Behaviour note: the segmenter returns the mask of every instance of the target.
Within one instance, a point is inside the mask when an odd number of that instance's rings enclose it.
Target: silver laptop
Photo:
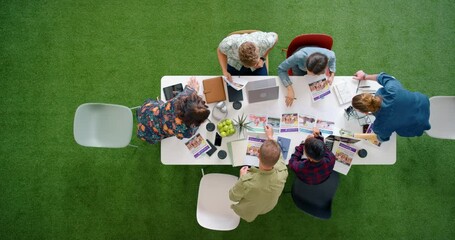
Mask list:
[[[249,81],[246,87],[248,98],[248,102],[251,103],[278,99],[279,95],[279,86],[276,85],[276,81],[275,78],[268,78],[270,79],[266,79],[255,81]]]
[[[329,136],[325,138],[325,144],[329,150],[333,152],[335,154],[334,150],[335,151],[341,142],[345,143],[350,145],[356,143],[361,140],[357,139],[348,137],[344,137],[332,135],[329,135]]]

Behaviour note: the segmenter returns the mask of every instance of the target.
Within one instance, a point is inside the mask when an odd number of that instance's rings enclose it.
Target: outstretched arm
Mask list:
[[[221,52],[219,48],[217,48],[217,53],[220,66],[222,70],[224,76],[230,81],[232,81],[232,79],[231,75],[227,70],[227,55]]]
[[[357,71],[354,75],[353,79],[360,80],[358,81],[363,80],[368,80],[377,81],[377,78],[378,74],[368,74],[363,71],[364,70],[361,70]]]

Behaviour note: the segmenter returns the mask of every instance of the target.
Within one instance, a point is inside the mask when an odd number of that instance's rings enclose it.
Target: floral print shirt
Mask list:
[[[253,42],[258,46],[259,50],[259,56],[264,58],[264,54],[271,48],[272,48],[277,41],[278,37],[277,33],[271,32],[261,32],[256,32],[249,33],[243,34],[234,34],[227,37],[219,44],[219,50],[227,56],[227,63],[231,66],[240,71],[243,65],[240,61],[238,54],[238,50],[241,44],[245,42]],[[255,68],[251,68],[251,71],[257,70]]]
[[[188,86],[186,86],[184,90],[175,97],[167,102],[164,102],[160,100],[147,99],[137,113],[138,126],[137,135],[141,140],[149,142],[151,144],[159,143],[162,139],[174,136],[180,139],[189,138],[195,134],[198,128],[199,127],[191,127],[184,124],[182,119],[178,118],[175,113],[176,109],[175,103],[180,98],[194,94],[198,94],[195,90]]]

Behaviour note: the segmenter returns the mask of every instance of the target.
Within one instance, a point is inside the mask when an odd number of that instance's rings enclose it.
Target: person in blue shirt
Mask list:
[[[394,77],[384,73],[369,75],[359,69],[353,78],[360,81],[365,80],[377,81],[383,87],[377,90],[376,94],[364,93],[354,96],[352,100],[352,106],[357,110],[366,114],[372,114],[376,117],[373,127],[373,131],[376,135],[377,139],[382,142],[389,140],[392,133],[395,132],[400,136],[407,137],[421,136],[425,130],[429,130],[431,127],[429,122],[430,110],[430,105],[428,97],[422,93],[409,91],[403,88],[400,82]]]
[[[329,74],[328,79],[328,83],[331,84],[334,78],[336,70],[336,60],[335,53],[332,51],[324,48],[316,47],[304,47],[299,49],[295,52],[288,58],[281,63],[278,68],[278,75],[282,83],[287,89],[287,95],[285,99],[286,106],[291,106],[294,100],[295,95],[291,80],[290,79],[288,74],[288,70],[291,69],[294,76],[313,75],[317,75],[324,74],[328,67]]]

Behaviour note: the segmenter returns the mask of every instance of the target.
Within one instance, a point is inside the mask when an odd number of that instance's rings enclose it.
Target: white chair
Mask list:
[[[240,218],[230,207],[232,203],[229,198],[229,191],[235,184],[238,179],[236,176],[225,174],[210,173],[203,176],[200,182],[199,188],[197,208],[197,221],[202,227],[213,230],[226,231],[235,229],[239,224]]]
[[[435,138],[448,139],[455,140],[455,96],[435,96],[430,98],[430,119],[431,129],[426,131],[429,136]]]
[[[137,147],[129,144],[131,140],[133,128],[133,116],[130,108],[120,105],[97,103],[86,103],[79,106],[76,110],[73,129],[75,141],[82,146],[91,147],[122,148],[128,146],[128,145]]]

